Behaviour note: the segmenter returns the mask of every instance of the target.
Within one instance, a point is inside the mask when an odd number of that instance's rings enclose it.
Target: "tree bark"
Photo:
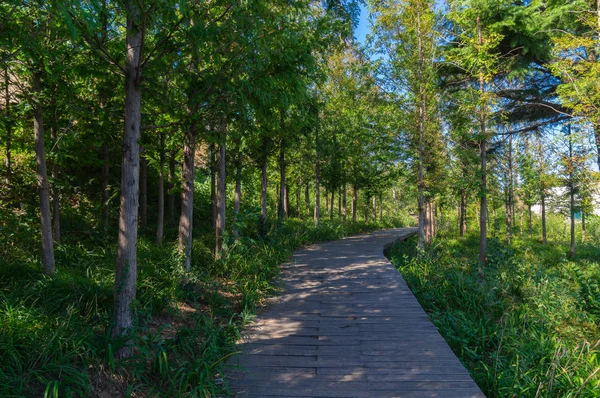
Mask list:
[[[481,188],[480,211],[480,234],[479,257],[479,267],[478,271],[481,282],[484,280],[484,269],[486,262],[487,232],[487,146],[487,142],[485,124],[485,106],[482,102],[479,116],[480,120],[480,132],[482,136],[482,139],[480,143],[481,167]],[[481,28],[481,24],[480,15],[477,18],[477,26],[479,47],[483,46],[483,38]],[[479,77],[480,94],[483,96],[485,92],[483,72],[480,72]]]
[[[163,133],[160,133],[159,141],[160,141],[159,167],[158,192],[158,209],[157,224],[156,241],[157,245],[162,245],[163,241],[164,231],[164,223],[165,203],[164,196],[165,194],[164,189],[165,175],[164,177],[165,157],[165,138]]]
[[[221,141],[219,145],[218,170],[217,203],[216,226],[215,230],[216,236],[215,259],[218,260],[222,258],[223,254],[223,243],[226,219],[225,210],[226,212],[226,133],[227,125],[224,121],[221,130],[222,137],[220,137]]]
[[[42,259],[45,274],[55,274],[55,264],[50,205],[50,192],[47,170],[44,136],[43,109],[39,98],[36,98],[34,102],[34,129],[35,147],[37,170],[37,182],[40,201],[40,212],[42,243]],[[33,74],[33,81],[32,88],[34,93],[39,96],[41,93],[41,79],[38,71]]]
[[[263,159],[261,171],[261,206],[260,227],[259,225],[260,234],[263,239],[266,238],[267,232],[267,166],[266,139],[264,139],[263,146]]]
[[[380,222],[383,222],[383,196],[384,195],[380,194],[379,199],[379,210]]]
[[[377,203],[376,194],[374,194],[372,198],[372,205],[373,217],[373,221],[376,222],[377,220]]]
[[[357,189],[355,185],[353,185],[352,190],[352,221],[355,222],[357,221]]]
[[[346,221],[347,215],[347,186],[345,182],[342,189],[342,210],[341,208],[342,220],[345,221]]]
[[[307,210],[308,216],[309,217],[310,217],[311,211],[310,192],[309,187],[309,183],[307,180],[305,187],[305,205]]]
[[[466,232],[467,229],[466,220],[467,200],[466,189],[462,187],[461,192],[460,217],[459,227],[459,231],[460,237],[463,237]]]
[[[210,181],[210,187],[211,209],[211,213],[212,227],[214,231],[216,228],[217,206],[216,201],[216,169],[215,167],[216,163],[215,144],[211,143],[209,147],[209,159]]]
[[[547,240],[546,219],[546,209],[545,198],[546,200],[544,193],[542,193],[541,200],[541,207],[542,215],[541,213],[542,221],[542,236],[543,244],[547,244]]]
[[[330,220],[333,220],[334,216],[334,208],[335,202],[334,197],[335,193],[335,189],[332,189],[331,192],[330,212]]]
[[[569,183],[570,205],[570,247],[569,256],[572,260],[575,256],[575,196],[574,182],[573,159],[573,147],[571,131],[571,126],[570,122],[568,126],[569,142],[569,159],[570,165],[569,170]]]
[[[147,193],[148,171],[148,162],[143,153],[143,148],[144,147],[140,146],[140,154],[141,152],[140,161],[140,204],[139,208],[140,224],[140,228],[146,228],[147,224]]]
[[[101,147],[102,164],[101,187],[101,216],[103,228],[107,229],[109,225],[109,210],[108,206],[109,196],[109,154],[108,145],[105,141]]]
[[[581,208],[581,222],[582,230],[581,241],[584,242],[585,242],[586,238],[586,223],[585,212],[583,208]]]
[[[239,215],[241,206],[241,190],[242,168],[242,160],[243,162],[241,147],[241,139],[238,142],[238,149],[236,163],[236,172],[235,181],[236,183],[235,188],[234,211],[234,224],[233,233],[234,239],[239,239],[239,229],[237,225]]]
[[[329,216],[330,211],[329,198],[329,191],[327,187],[325,189],[325,208],[326,216]]]
[[[182,175],[181,213],[180,214],[178,240],[179,241],[178,248],[179,254],[183,256],[183,264],[185,271],[189,272],[191,268],[192,234],[193,226],[193,212],[194,192],[195,170],[195,154],[197,127],[196,121],[192,121],[185,135],[184,140],[183,166]]]
[[[127,11],[125,87],[126,91],[121,180],[120,213],[119,218],[117,263],[116,264],[115,292],[112,337],[122,337],[128,335],[132,328],[132,304],[136,294],[137,266],[137,251],[139,188],[139,176],[141,117],[141,77],[142,71],[140,67],[143,39],[142,18],[139,1],[129,0],[124,3]],[[129,342],[119,349],[114,355],[118,358],[129,357],[133,352],[133,348]]]
[[[281,222],[288,217],[286,185],[286,174],[285,151],[285,139],[286,138],[282,137],[280,143],[279,165],[280,169],[279,199],[278,204],[278,221]]]
[[[532,205],[530,204],[528,204],[528,234],[531,235],[533,230],[532,229]]]
[[[53,236],[54,242],[59,244],[61,241],[61,232],[60,209],[60,194],[57,186],[58,174],[59,174],[57,160],[55,157],[51,167],[52,173],[53,182],[52,187],[52,201],[53,209],[52,214],[53,232]],[[57,136],[56,129],[57,127],[55,122],[53,122],[51,128],[50,127],[52,142],[55,144],[57,140]]]
[[[318,225],[320,220],[320,170],[319,147],[319,142],[318,127],[316,133],[316,151],[315,174],[315,198],[314,219],[315,225]]]
[[[12,130],[11,109],[9,88],[10,82],[8,67],[5,63],[4,71],[5,79],[5,106],[6,128],[6,136],[5,159],[5,166],[6,170],[5,181],[7,187],[11,187],[12,173],[12,154],[11,150],[12,138]]]
[[[301,219],[303,218],[302,210],[301,205],[301,198],[302,182],[301,177],[300,179],[297,186],[296,193],[296,207],[297,217]]]
[[[176,163],[175,156],[176,155],[172,154],[169,160],[168,188],[167,189],[167,212],[169,216],[170,223],[173,224],[175,221],[175,195],[174,193],[175,183]]]

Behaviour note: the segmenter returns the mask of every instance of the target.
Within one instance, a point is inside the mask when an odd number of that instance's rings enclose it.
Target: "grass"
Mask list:
[[[516,234],[510,246],[506,244],[501,231],[494,232],[495,237],[489,239],[485,281],[481,284],[477,272],[478,232],[475,226],[465,238],[456,238],[456,231],[444,228],[430,249],[419,254],[414,239],[396,245],[390,252],[391,261],[397,266],[438,329],[488,397],[600,397],[600,251],[597,219],[589,221],[588,240],[582,244],[579,236],[577,256],[572,260],[567,258],[568,244],[563,218],[555,217],[549,222],[550,240],[547,245],[541,244],[538,224],[532,237]]]
[[[121,342],[110,338],[109,324],[113,302],[114,266],[116,255],[114,231],[106,234],[92,229],[74,215],[63,214],[64,223],[72,230],[91,230],[85,234],[67,234],[56,248],[57,275],[48,278],[40,272],[36,223],[34,216],[28,225],[26,216],[2,209],[0,213],[0,274],[0,397],[28,397],[99,396],[104,393],[115,396],[213,396],[225,391],[226,385],[220,376],[226,359],[235,352],[234,344],[244,326],[250,322],[267,297],[275,292],[273,285],[279,273],[279,264],[286,261],[295,248],[314,242],[334,239],[389,225],[324,221],[318,228],[310,221],[289,220],[280,225],[273,224],[267,240],[257,239],[252,231],[253,222],[249,222],[243,238],[236,241],[227,238],[227,254],[223,260],[214,262],[212,252],[214,234],[197,229],[193,246],[193,271],[187,274],[181,271],[174,244],[157,246],[143,234],[138,245],[138,285],[135,306],[135,355],[127,360],[115,361],[113,354]]]

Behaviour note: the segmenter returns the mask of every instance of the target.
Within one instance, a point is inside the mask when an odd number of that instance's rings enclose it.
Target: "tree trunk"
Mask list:
[[[197,125],[195,121],[192,121],[185,135],[184,140],[183,166],[182,175],[181,213],[180,214],[178,240],[179,241],[178,248],[179,254],[183,256],[183,265],[186,272],[191,270],[192,233],[193,227],[193,212],[194,192],[195,170],[195,154]]]
[[[216,228],[215,230],[216,234],[216,238],[215,259],[218,260],[222,258],[223,252],[223,242],[226,219],[225,217],[226,203],[226,123],[223,123],[221,141],[219,145],[218,174],[217,205]]]
[[[377,203],[376,194],[374,194],[372,198],[372,205],[373,217],[373,221],[376,222],[377,220]]]
[[[238,148],[236,164],[236,170],[235,183],[236,181],[235,189],[234,210],[233,233],[234,239],[238,240],[239,236],[239,230],[237,224],[241,206],[241,191],[242,169],[242,160],[243,162],[241,147],[241,142],[238,142]]]
[[[7,187],[11,187],[12,173],[12,159],[11,157],[12,129],[11,110],[9,88],[10,82],[8,68],[6,63],[4,69],[5,81],[5,106],[6,128],[6,136],[5,159],[5,165],[6,171],[5,182]]]
[[[261,237],[264,239],[267,235],[267,165],[266,142],[266,138],[263,144],[264,156],[262,165],[261,174],[261,209],[260,224],[259,228]]]
[[[510,246],[511,242],[512,231],[514,216],[514,190],[513,163],[512,153],[513,147],[512,138],[512,134],[509,135],[508,160],[508,176],[509,182],[508,182],[507,205],[506,214],[507,218],[506,223],[506,232],[507,242]]]
[[[574,187],[573,154],[573,147],[571,131],[571,126],[570,122],[568,126],[569,142],[569,160],[570,164],[569,171],[569,183],[570,205],[570,248],[569,257],[574,260],[575,254],[575,191]]]
[[[143,148],[144,147],[140,146],[140,151],[141,155],[140,160],[140,204],[139,208],[140,224],[140,228],[146,228],[147,224],[147,193],[148,171],[148,162],[143,153]]]
[[[156,241],[157,245],[162,245],[164,232],[164,210],[165,206],[164,195],[164,189],[165,175],[164,171],[165,161],[165,138],[163,133],[160,133],[159,141],[160,141],[159,167],[158,192],[158,207],[157,224]]]
[[[318,127],[316,133],[316,151],[315,174],[315,198],[314,219],[315,225],[318,225],[320,218],[320,170],[319,147],[319,142]]]
[[[383,222],[383,196],[384,195],[380,194],[379,201],[379,210],[380,222]]]
[[[466,189],[462,187],[461,192],[460,217],[459,228],[460,237],[463,237],[467,230],[466,219],[467,202]]]
[[[35,148],[37,168],[37,182],[40,200],[40,212],[42,243],[42,259],[44,267],[45,274],[55,274],[55,263],[51,220],[49,182],[48,180],[44,138],[44,132],[43,111],[42,106],[37,97],[34,103],[34,126]],[[33,92],[38,95],[41,93],[41,79],[38,72],[33,73]]]
[[[297,217],[301,219],[302,217],[301,199],[301,195],[302,183],[301,179],[300,179],[297,186],[296,193],[296,205]]]
[[[547,244],[547,240],[546,219],[546,211],[545,196],[542,192],[541,201],[541,207],[542,215],[541,213],[542,221],[542,236],[543,244]]]
[[[309,217],[310,217],[311,211],[310,192],[309,187],[309,183],[307,180],[305,187],[305,191],[304,195],[305,197],[305,205],[307,210],[308,216]]]
[[[286,189],[286,174],[285,151],[285,138],[282,137],[280,144],[280,154],[279,158],[280,176],[279,192],[278,211],[278,221],[281,222],[288,216],[287,212]]]
[[[141,70],[140,65],[143,40],[143,29],[141,25],[141,13],[139,2],[131,0],[125,2],[127,13],[126,46],[127,50],[126,59],[125,87],[126,91],[121,180],[120,210],[118,234],[118,247],[115,282],[115,292],[112,337],[122,337],[128,335],[132,328],[132,306],[136,293],[137,267],[137,253],[139,182],[141,107]],[[116,358],[129,357],[133,352],[133,348],[130,344],[126,344],[115,353]]]
[[[175,183],[176,163],[175,156],[176,155],[172,154],[169,160],[168,188],[167,189],[168,194],[167,197],[167,211],[169,218],[171,224],[175,223],[175,195],[174,193]]]
[[[103,228],[107,229],[109,225],[109,210],[108,206],[109,196],[109,155],[108,144],[104,142],[101,148],[102,161],[101,190],[101,216]]]
[[[211,143],[209,147],[209,159],[210,181],[210,188],[211,210],[211,215],[212,227],[214,231],[216,228],[217,206],[216,201],[216,169],[215,167],[216,163],[215,156],[216,158],[215,149],[215,144]]]
[[[355,222],[357,221],[357,189],[355,185],[353,185],[352,190],[352,221]]]
[[[528,204],[528,234],[531,235],[532,233],[532,205],[530,204]]]
[[[326,216],[329,216],[330,211],[329,200],[329,191],[327,187],[325,189],[325,208]]]
[[[344,221],[346,221],[347,213],[347,187],[345,182],[342,189],[342,211],[341,209],[342,219]]]
[[[330,211],[330,220],[333,220],[334,216],[334,206],[335,202],[334,197],[335,193],[335,189],[332,189],[331,194]]]
[[[481,188],[480,211],[480,230],[479,265],[478,273],[481,281],[484,281],[484,269],[486,262],[487,232],[487,147],[487,141],[485,127],[485,105],[482,104],[480,111],[480,131],[482,138],[480,145],[481,159]],[[481,30],[481,21],[479,15],[477,18],[478,41],[480,48],[483,44],[483,38]],[[485,90],[483,73],[480,72],[479,77],[480,92],[483,97]]]
[[[582,230],[581,241],[584,242],[585,242],[586,238],[586,225],[585,212],[583,208],[581,208],[581,222]]]
[[[57,185],[58,176],[59,172],[57,163],[55,157],[52,166],[52,176],[53,180],[52,189],[52,199],[53,209],[52,213],[53,231],[53,236],[54,242],[59,244],[61,241],[61,232],[60,209],[60,196],[59,191]],[[54,145],[57,141],[56,122],[50,128],[52,141]]]

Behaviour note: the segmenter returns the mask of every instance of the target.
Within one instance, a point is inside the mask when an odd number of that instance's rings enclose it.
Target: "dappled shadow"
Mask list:
[[[370,397],[484,397],[464,368],[441,337],[400,275],[383,255],[383,247],[399,235],[412,233],[412,229],[382,231],[319,245],[297,251],[290,262],[283,266],[282,278],[285,288],[274,304],[262,315],[240,344],[243,353],[230,361],[226,375],[233,395],[241,396]]]

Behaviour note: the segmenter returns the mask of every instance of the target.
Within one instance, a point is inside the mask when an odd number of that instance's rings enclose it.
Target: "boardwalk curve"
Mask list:
[[[229,362],[232,367],[225,373],[234,397],[402,397],[479,398],[484,396],[433,325],[399,273],[383,255],[383,247],[394,240],[415,233],[413,228],[385,230],[316,245],[296,251],[290,263],[283,266],[282,279],[285,289],[273,305],[261,315],[240,346],[242,353]]]

